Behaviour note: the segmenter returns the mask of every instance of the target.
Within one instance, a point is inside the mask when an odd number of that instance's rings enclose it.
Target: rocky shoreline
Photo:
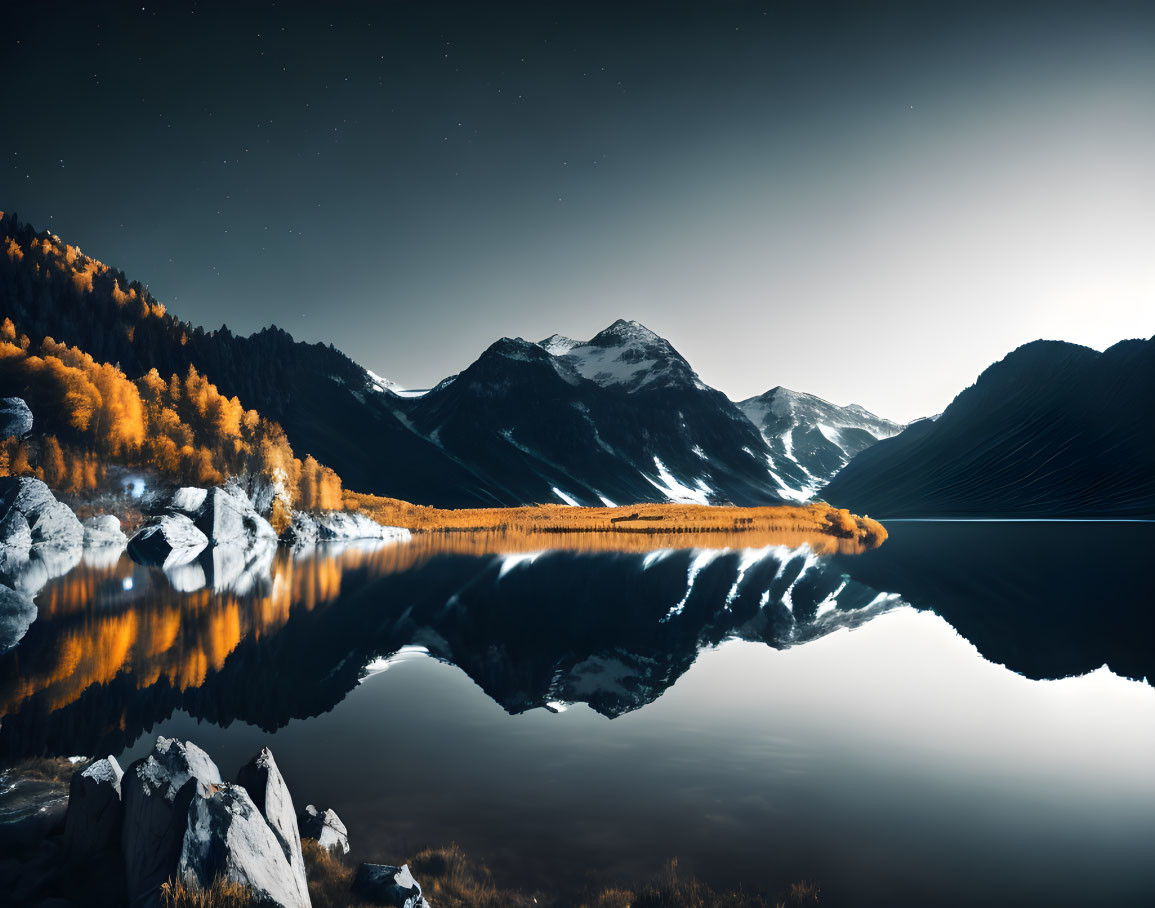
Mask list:
[[[225,782],[213,760],[193,743],[159,736],[151,752],[122,770],[113,755],[81,764],[72,775],[64,798],[62,782],[42,784],[27,798],[25,822],[4,824],[4,851],[17,856],[0,862],[0,883],[12,904],[58,908],[86,905],[158,908],[191,896],[226,889],[251,904],[272,908],[310,908],[312,902],[302,841],[312,841],[317,849],[340,859],[350,851],[346,829],[334,810],[307,805],[298,815],[290,792],[271,752],[265,747],[238,771],[235,783]],[[357,867],[347,894],[349,902],[405,908],[429,908],[408,867],[363,863]],[[7,789],[30,781],[6,779]]]
[[[81,521],[68,505],[58,500],[43,481],[29,477],[0,477],[0,654],[18,645],[37,615],[35,596],[49,581],[67,573],[83,560],[97,564],[114,563],[125,552],[138,564],[160,566],[175,589],[188,593],[203,588],[243,594],[262,578],[268,577],[278,545],[287,545],[299,550],[318,545],[364,541],[402,541],[411,538],[408,529],[383,526],[358,513],[293,511],[291,525],[279,536],[236,482],[208,489],[185,487],[152,496],[144,502],[145,522],[129,537],[122,531],[120,519],[112,514],[98,514]]]

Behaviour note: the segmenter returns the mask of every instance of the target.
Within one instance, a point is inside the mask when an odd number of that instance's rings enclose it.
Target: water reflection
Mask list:
[[[18,648],[0,657],[0,755],[117,751],[178,709],[220,725],[242,720],[270,730],[331,709],[353,689],[371,664],[413,644],[462,669],[509,714],[558,703],[584,702],[607,717],[619,716],[655,700],[691,666],[702,649],[735,637],[783,649],[868,620],[905,602],[935,610],[963,633],[986,657],[1032,677],[1065,677],[1103,665],[1134,678],[1155,678],[1151,611],[1142,605],[1143,558],[1155,527],[897,524],[886,546],[865,555],[819,553],[808,543],[747,548],[748,533],[716,539],[734,546],[605,551],[621,534],[576,534],[576,550],[531,550],[526,534],[420,534],[410,543],[276,551],[246,582],[215,591],[210,582],[179,582],[161,568],[135,565],[125,557],[90,557],[38,593],[38,615]],[[702,534],[673,541],[702,543]],[[1087,557],[1072,563],[1071,546]]]
[[[1069,522],[894,522],[887,525],[891,535],[883,547],[855,558],[835,557],[836,566],[862,583],[898,593],[911,604],[940,614],[988,659],[1034,679],[1052,679],[1084,674],[1106,665],[1117,674],[1137,680],[1155,680],[1155,611],[1150,604],[1150,553],[1155,550],[1155,523]]]
[[[652,701],[691,665],[701,647],[735,636],[784,647],[891,608],[896,600],[845,579],[807,545],[747,549],[661,548],[640,553],[601,550],[623,534],[577,534],[577,550],[524,551],[527,537],[483,534],[421,534],[411,543],[276,551],[265,573],[243,588],[217,591],[158,567],[136,565],[127,558],[86,560],[65,576],[47,584],[38,596],[39,616],[18,648],[0,658],[0,751],[9,756],[118,749],[178,708],[218,723],[241,719],[270,729],[332,707],[358,682],[366,665],[411,643],[464,668],[487,693],[513,713],[559,701],[582,701],[612,717]]]

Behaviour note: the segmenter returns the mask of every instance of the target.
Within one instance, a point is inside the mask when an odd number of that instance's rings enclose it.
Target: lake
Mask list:
[[[715,885],[780,892],[796,879],[817,881],[825,904],[1150,904],[1155,893],[1155,688],[1155,632],[1148,561],[1155,546],[1155,523],[895,522],[883,547],[861,554],[782,546],[698,550],[501,552],[501,545],[426,536],[398,545],[278,553],[270,574],[213,591],[211,569],[194,577],[117,559],[81,564],[40,591],[38,617],[16,648],[0,657],[0,757],[114,753],[124,765],[148,752],[157,733],[195,740],[229,776],[264,744],[273,750],[298,803],[334,807],[348,826],[356,860],[398,861],[426,845],[457,843],[506,885],[567,899],[592,887],[654,878],[669,861]]]

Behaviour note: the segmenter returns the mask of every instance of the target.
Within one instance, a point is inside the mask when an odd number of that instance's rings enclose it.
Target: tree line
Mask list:
[[[237,396],[226,396],[191,364],[182,375],[174,373],[165,379],[155,367],[133,381],[116,365],[98,361],[84,350],[46,338],[38,343],[19,333],[11,318],[0,323],[0,387],[5,395],[24,397],[35,415],[37,436],[34,440],[9,439],[0,444],[0,472],[9,475],[37,475],[56,488],[78,492],[94,489],[104,477],[107,463],[149,469],[172,481],[196,485],[220,484],[229,476],[261,476],[273,486],[273,522],[286,525],[291,508],[342,508],[342,487],[338,474],[311,458],[297,459],[280,425],[243,406]]]

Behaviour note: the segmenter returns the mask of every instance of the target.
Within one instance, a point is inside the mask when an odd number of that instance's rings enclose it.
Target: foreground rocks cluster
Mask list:
[[[164,884],[179,884],[195,893],[222,882],[242,887],[256,905],[284,908],[309,908],[311,902],[301,837],[314,838],[333,855],[343,857],[349,850],[347,832],[335,812],[308,805],[298,818],[288,787],[267,747],[239,770],[235,783],[225,782],[213,760],[194,743],[159,737],[150,753],[123,770],[112,756],[89,763],[72,776],[62,832],[40,846],[40,859],[25,860],[26,873],[6,890],[15,904],[36,904],[44,893],[64,891],[67,895],[43,903],[65,908],[71,904],[129,905],[138,908],[161,905]],[[348,901],[399,908],[428,908],[407,866],[360,864],[353,878]],[[74,902],[79,884],[82,902]]]

